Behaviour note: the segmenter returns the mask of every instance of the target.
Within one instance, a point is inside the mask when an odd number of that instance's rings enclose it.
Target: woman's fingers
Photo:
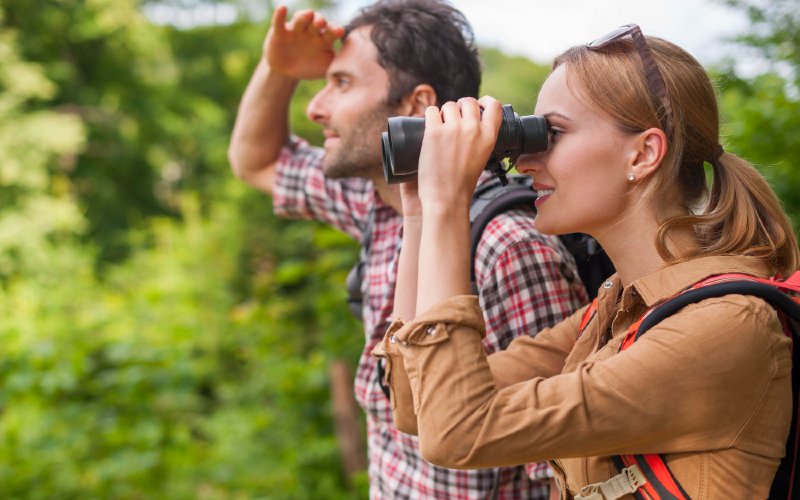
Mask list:
[[[455,102],[450,101],[445,103],[442,107],[441,110],[442,121],[446,124],[455,124],[460,120],[461,116],[459,105]]]
[[[458,102],[462,118],[466,120],[478,122],[481,121],[481,110],[478,101],[472,97],[460,98]]]
[[[425,112],[426,120],[426,127],[432,124],[444,125],[447,134],[454,140],[460,138],[469,142],[479,140],[483,142],[494,144],[502,119],[502,103],[491,97],[485,96],[480,101],[470,97],[461,99],[457,102],[447,102],[439,109],[434,106],[429,107]],[[437,112],[439,120],[435,120]]]
[[[442,123],[442,118],[441,113],[438,107],[434,106],[428,106],[425,110],[425,121],[426,131],[429,127],[443,124]]]
[[[485,96],[477,101],[483,110],[483,113],[481,123],[486,131],[492,131],[492,133],[496,135],[502,120],[502,106],[499,101],[490,96]]]
[[[439,109],[435,105],[425,109],[425,138],[422,143],[426,158],[437,158],[449,164],[455,164],[454,168],[472,170],[472,165],[485,166],[484,155],[487,159],[495,144],[502,117],[502,107],[498,101],[490,97],[486,97],[479,101],[473,98],[463,98],[456,102],[447,102]]]

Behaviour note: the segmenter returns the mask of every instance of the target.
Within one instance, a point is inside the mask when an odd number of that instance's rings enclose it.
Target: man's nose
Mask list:
[[[329,115],[328,104],[328,86],[326,85],[323,89],[318,92],[311,100],[308,105],[306,110],[306,114],[309,119],[319,124],[323,124],[326,122]]]

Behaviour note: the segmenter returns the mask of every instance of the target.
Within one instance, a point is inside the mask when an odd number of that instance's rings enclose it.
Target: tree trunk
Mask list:
[[[329,373],[331,384],[331,396],[333,408],[335,429],[343,461],[344,471],[349,479],[355,473],[366,469],[366,453],[364,445],[360,421],[360,412],[353,394],[353,382],[348,364],[345,360],[338,359],[331,362]]]

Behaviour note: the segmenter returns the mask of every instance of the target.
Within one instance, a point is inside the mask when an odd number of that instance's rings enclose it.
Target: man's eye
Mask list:
[[[334,84],[338,87],[346,87],[350,85],[350,81],[349,79],[340,77],[335,79]]]

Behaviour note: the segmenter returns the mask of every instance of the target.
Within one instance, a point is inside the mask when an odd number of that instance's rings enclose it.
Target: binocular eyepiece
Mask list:
[[[500,160],[508,158],[512,166],[521,154],[531,154],[547,150],[548,146],[548,127],[545,117],[536,115],[520,116],[515,113],[511,105],[504,105],[502,109],[502,121],[495,146],[486,168],[493,171],[504,180],[505,169]],[[416,180],[418,165],[425,125],[425,118],[413,117],[390,117],[388,121],[388,131],[382,133],[382,148],[384,172],[388,183],[393,184]]]

